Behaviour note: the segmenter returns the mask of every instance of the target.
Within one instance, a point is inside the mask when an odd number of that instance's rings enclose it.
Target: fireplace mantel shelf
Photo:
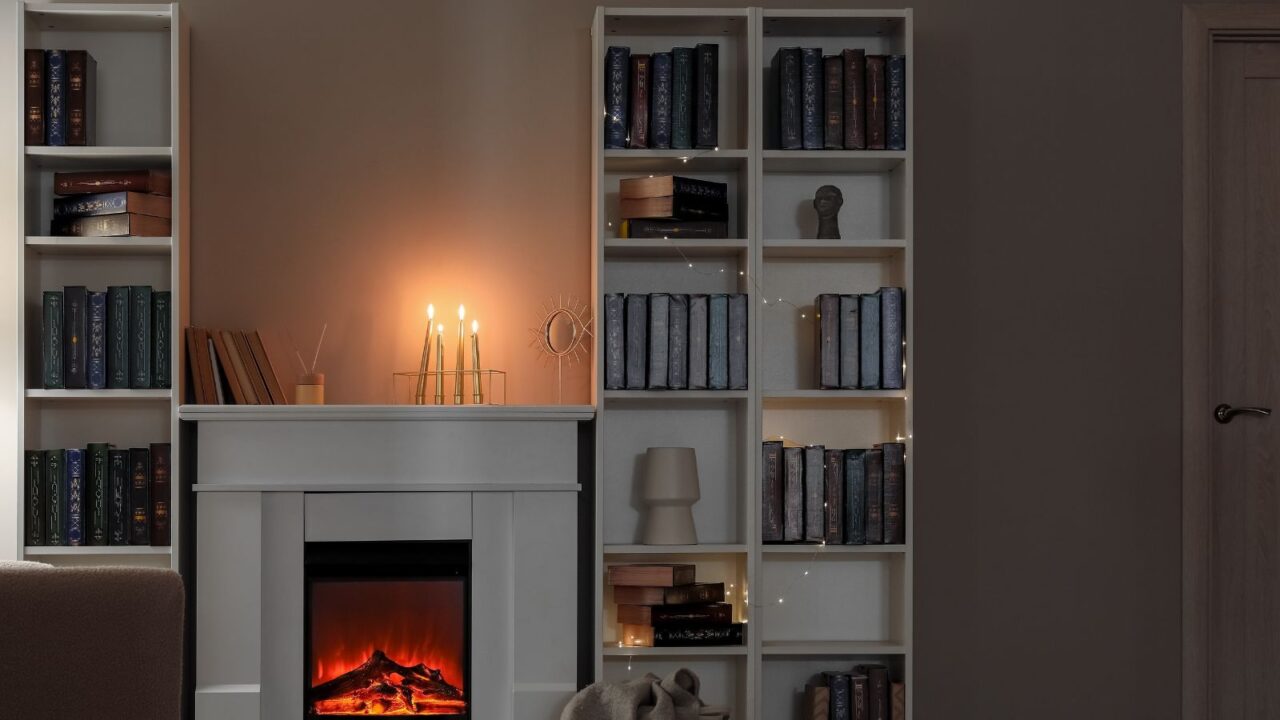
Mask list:
[[[519,406],[451,405],[436,406],[396,405],[294,405],[272,406],[251,405],[237,406],[211,405],[182,405],[179,410],[180,420],[203,422],[254,421],[507,421],[585,421],[594,418],[594,408],[584,405],[523,405]]]

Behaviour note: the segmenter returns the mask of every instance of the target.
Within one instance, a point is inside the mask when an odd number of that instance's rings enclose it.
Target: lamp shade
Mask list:
[[[700,499],[700,493],[695,449],[686,447],[655,447],[647,449],[641,482],[640,495],[646,509],[642,530],[643,544],[666,545],[698,544],[692,513],[692,505]]]

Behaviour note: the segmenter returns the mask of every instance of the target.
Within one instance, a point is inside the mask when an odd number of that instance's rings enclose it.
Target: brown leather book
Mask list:
[[[245,371],[253,388],[255,397],[259,404],[269,405],[273,403],[268,390],[266,382],[254,358],[247,334],[243,331],[232,331],[231,334],[236,345],[236,351],[245,366]]]
[[[665,602],[664,588],[658,587],[618,586],[613,589],[614,601],[620,605],[641,605],[648,606],[661,605]]]
[[[627,143],[627,148],[640,149],[649,148],[649,112],[651,68],[651,56],[646,54],[634,54],[630,56],[631,72],[630,83],[631,93],[629,117],[630,125]]]
[[[689,564],[634,564],[610,566],[607,570],[607,580],[610,585],[619,586],[674,587],[692,584],[695,579],[696,566]]]
[[[282,405],[288,404],[288,399],[270,361],[258,331],[254,330],[248,333],[248,339],[254,359],[264,379],[273,404]]]
[[[892,682],[890,686],[891,688],[891,708],[890,719],[906,718],[906,697],[905,684],[901,682]]]
[[[866,149],[865,118],[866,65],[865,60],[865,51],[861,49],[847,49],[842,52],[844,71],[843,89],[843,118],[844,150]]]
[[[193,327],[188,327],[183,330],[186,347],[186,363],[189,371],[190,393],[193,402],[200,404],[205,404],[205,391],[203,387],[203,378],[199,369],[197,358],[199,353],[198,346],[198,336],[197,329]]]
[[[240,387],[241,393],[244,398],[244,404],[254,405],[262,404],[255,392],[255,388],[249,375],[245,361],[240,355],[234,333],[229,330],[219,330],[218,333],[227,349],[228,358],[231,364],[223,367],[230,367]]]
[[[220,404],[219,396],[220,392],[219,380],[214,371],[214,359],[211,350],[211,339],[209,331],[203,328],[196,328],[197,338],[197,349],[196,360],[198,369],[202,379],[201,387],[204,392],[203,398],[200,402],[204,404]]]
[[[62,172],[54,174],[54,193],[61,195],[123,191],[134,191],[168,196],[171,192],[171,175],[169,170],[149,170]]]
[[[866,150],[883,150],[886,146],[886,122],[885,55],[866,55]]]
[[[821,685],[807,684],[805,688],[802,716],[803,720],[829,720],[829,688]]]
[[[24,92],[25,126],[25,144],[31,146],[45,145],[45,60],[44,51],[40,49],[26,49],[24,55],[24,66],[25,88]]]
[[[163,237],[171,235],[171,223],[170,219],[132,213],[118,213],[110,215],[56,217],[51,221],[51,234],[55,236],[100,237]]]
[[[234,403],[239,405],[252,404],[249,400],[244,388],[240,385],[239,376],[235,371],[231,351],[226,341],[223,331],[210,330],[209,334],[216,352],[218,365],[231,391]]]
[[[71,146],[94,145],[96,62],[86,50],[67,50],[66,55],[67,88],[66,97],[67,123],[66,145]]]

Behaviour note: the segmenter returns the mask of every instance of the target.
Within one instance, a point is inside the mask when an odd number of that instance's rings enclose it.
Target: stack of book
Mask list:
[[[901,389],[905,387],[904,353],[905,298],[903,288],[885,287],[872,294],[820,294],[814,301],[815,317],[815,356],[818,385],[822,389]]]
[[[696,566],[687,564],[632,564],[609,566],[606,580],[613,588],[622,645],[640,647],[707,646],[741,645],[743,641],[743,624],[733,622],[733,606],[725,602],[725,587],[723,583],[695,583]]]
[[[54,192],[61,197],[55,199],[50,231],[53,236],[115,237],[129,236],[160,237],[171,235],[171,176],[168,170],[122,170],[54,173]]]
[[[773,61],[773,73],[777,83],[778,147],[785,150],[906,150],[906,58],[901,55],[866,55],[862,49],[846,49],[839,55],[823,56],[820,48],[791,47],[778,49]]]
[[[709,149],[718,147],[718,44],[699,44],[694,48],[674,48],[669,52],[632,55],[628,47],[608,47],[604,63],[605,148]]]
[[[728,215],[727,184],[697,179],[667,175],[622,179],[619,186],[620,238],[726,238],[728,234]]]
[[[26,451],[24,456],[25,524],[24,543],[28,546],[71,546],[170,545],[171,448],[169,443],[156,443],[146,447],[118,449],[107,443],[91,443],[85,448]]]
[[[764,441],[762,451],[762,541],[768,543],[818,543],[856,545],[905,543],[905,444],[897,442],[882,443],[871,449],[828,449],[821,445],[786,447],[782,441]]]
[[[96,108],[96,61],[86,50],[56,50],[26,49],[24,55],[24,121],[26,145],[73,146],[93,145]]]
[[[888,668],[875,664],[856,665],[851,671],[831,671],[822,673],[822,682],[805,686],[803,717],[807,720],[901,720],[906,718],[906,701],[905,684],[891,680]]]
[[[190,369],[191,397],[198,404],[277,405],[288,404],[288,399],[266,352],[260,334],[256,331],[216,330],[194,327],[185,330],[188,365]]]
[[[43,292],[42,333],[42,384],[45,389],[166,389],[171,387],[171,330],[172,300],[171,291],[155,291],[149,286],[111,286],[104,292],[89,291],[83,286],[69,286],[60,291]]]
[[[734,390],[747,388],[747,341],[748,303],[746,294],[608,294],[604,296],[605,320],[605,389],[687,389]]]

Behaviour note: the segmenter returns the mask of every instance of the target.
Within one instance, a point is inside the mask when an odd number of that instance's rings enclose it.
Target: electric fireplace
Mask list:
[[[308,542],[305,546],[305,718],[363,717],[372,715],[427,716],[434,718],[470,718],[470,541],[426,541],[418,542]]]

